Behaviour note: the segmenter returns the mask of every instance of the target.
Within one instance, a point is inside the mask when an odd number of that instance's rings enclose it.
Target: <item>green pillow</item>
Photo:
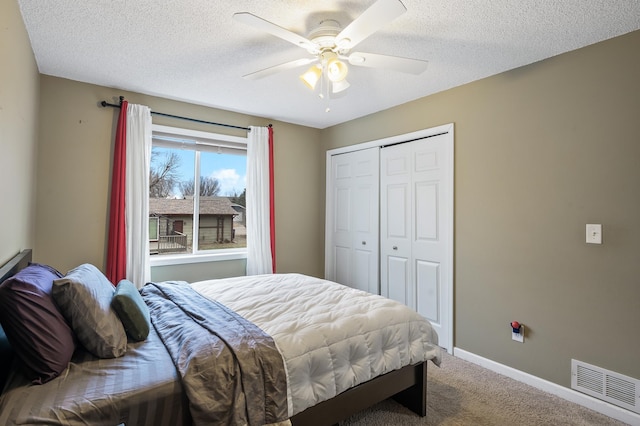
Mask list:
[[[146,339],[149,333],[150,325],[150,316],[149,311],[139,291],[132,282],[125,280],[121,280],[117,286],[111,304],[121,321],[128,336],[135,341],[141,341]]]

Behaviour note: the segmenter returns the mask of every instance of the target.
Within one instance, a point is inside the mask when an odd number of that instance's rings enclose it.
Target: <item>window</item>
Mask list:
[[[158,217],[150,216],[149,219],[149,238],[150,242],[156,242],[158,239],[159,218]]]
[[[246,187],[246,138],[154,125],[149,185],[149,206],[150,254],[157,256],[186,257],[195,255],[240,253],[246,255],[246,224],[244,212],[246,207],[245,197]]]

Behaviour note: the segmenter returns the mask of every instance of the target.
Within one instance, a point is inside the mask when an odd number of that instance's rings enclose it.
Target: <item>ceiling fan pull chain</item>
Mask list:
[[[330,83],[327,71],[327,65],[323,60],[322,67],[322,78],[320,91],[321,91],[320,98],[324,99],[325,105],[325,111],[326,113],[330,112],[329,100],[330,90]]]

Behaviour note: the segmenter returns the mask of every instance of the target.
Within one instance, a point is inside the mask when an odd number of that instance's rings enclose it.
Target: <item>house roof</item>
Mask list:
[[[175,199],[149,198],[149,213],[152,215],[189,215],[193,214],[193,198]],[[230,200],[225,197],[200,197],[200,215],[236,215],[237,213],[233,208]]]

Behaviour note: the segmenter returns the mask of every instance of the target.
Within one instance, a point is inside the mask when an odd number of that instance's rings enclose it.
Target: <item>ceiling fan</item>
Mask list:
[[[249,79],[263,78],[279,72],[306,65],[313,64],[300,78],[310,89],[315,90],[316,84],[326,82],[325,87],[327,92],[338,93],[349,87],[346,77],[348,73],[348,67],[344,61],[355,66],[375,68],[384,68],[418,75],[427,69],[427,61],[379,54],[360,52],[350,52],[354,47],[386,24],[403,14],[407,10],[400,0],[378,0],[358,17],[343,29],[337,21],[330,19],[322,21],[318,27],[312,30],[306,38],[248,12],[234,13],[233,19],[292,43],[307,50],[309,56],[263,69],[243,76]],[[321,89],[320,97],[324,96]]]

